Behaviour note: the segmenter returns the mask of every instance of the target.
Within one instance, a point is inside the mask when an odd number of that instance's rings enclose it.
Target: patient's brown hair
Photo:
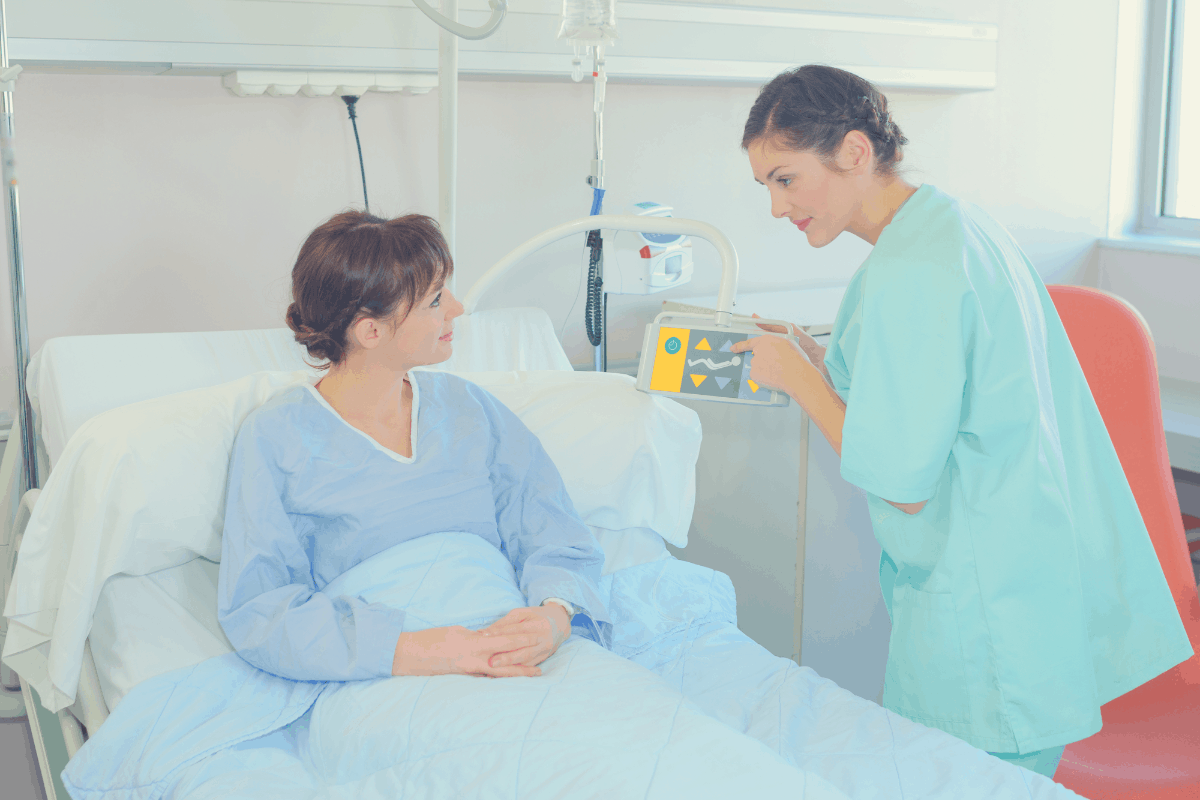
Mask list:
[[[347,355],[347,331],[352,324],[365,317],[382,320],[402,318],[414,304],[453,273],[453,262],[436,220],[423,215],[412,214],[388,220],[357,210],[339,213],[313,231],[302,246],[292,272],[292,299],[286,315],[287,324],[295,333],[295,340],[306,347],[309,355],[328,362],[325,367],[340,363]]]

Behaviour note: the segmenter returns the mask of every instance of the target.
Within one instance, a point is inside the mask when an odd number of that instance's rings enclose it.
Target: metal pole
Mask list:
[[[439,195],[438,218],[442,232],[447,242],[452,258],[456,255],[456,196],[458,129],[458,87],[459,37],[443,28],[439,31],[438,60],[439,128]],[[458,0],[440,0],[439,11],[451,21],[458,21]],[[453,274],[449,282],[450,291],[455,292],[455,279]]]
[[[16,175],[13,145],[14,130],[13,119],[13,98],[10,84],[9,90],[3,91],[0,109],[0,159],[3,165],[3,179],[7,189],[5,196],[5,226],[10,255],[10,284],[12,304],[19,420],[24,466],[24,486],[20,488],[20,493],[39,486],[32,413],[26,389],[26,372],[29,360],[29,348],[23,256],[20,235],[19,188]],[[0,0],[0,72],[9,68],[5,0]]]
[[[594,101],[594,159],[589,183],[595,189],[604,190],[603,114],[606,82],[605,64],[602,45],[598,45],[594,50],[595,54],[593,77]],[[593,362],[595,371],[601,372],[607,371],[607,354],[606,350],[607,330],[607,316],[606,312],[607,292],[602,291],[600,316],[601,320],[601,332],[600,343],[594,347]],[[603,286],[603,249],[601,255],[597,271],[597,278]]]

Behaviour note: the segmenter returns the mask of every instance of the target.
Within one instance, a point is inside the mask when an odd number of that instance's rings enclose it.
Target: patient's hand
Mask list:
[[[532,632],[518,631],[485,634],[460,626],[451,626],[401,634],[397,643],[392,668],[392,675],[424,675],[463,674],[491,677],[537,676],[542,671],[531,663],[506,662],[494,666],[488,661],[499,653],[522,652],[529,648],[541,646],[542,638]]]
[[[497,655],[490,657],[489,664],[495,668],[508,668],[514,665],[534,666],[549,658],[570,635],[571,629],[570,620],[566,610],[556,603],[538,607],[528,607],[515,609],[492,625],[480,632],[487,636],[496,639],[519,636],[532,636],[536,639],[535,643],[518,648],[497,647]]]

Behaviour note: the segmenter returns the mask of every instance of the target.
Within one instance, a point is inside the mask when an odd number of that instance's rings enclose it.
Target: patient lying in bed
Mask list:
[[[311,355],[328,362],[329,372],[315,385],[295,387],[253,412],[240,429],[230,467],[219,589],[219,619],[231,643],[248,662],[268,672],[296,680],[347,681],[395,675],[459,673],[495,677],[541,674],[538,667],[573,631],[608,647],[612,628],[597,589],[603,557],[593,536],[574,510],[557,471],[535,436],[512,413],[484,390],[455,376],[413,369],[451,356],[453,323],[463,308],[443,284],[453,268],[444,241],[432,220],[416,215],[385,221],[357,211],[336,216],[311,234],[296,260],[288,322]],[[408,619],[399,607],[326,591],[332,581],[366,560],[406,541],[441,532],[473,533],[502,553],[512,566],[512,578],[527,602],[497,610],[479,631],[458,625],[429,628]],[[497,586],[496,598],[512,596]]]

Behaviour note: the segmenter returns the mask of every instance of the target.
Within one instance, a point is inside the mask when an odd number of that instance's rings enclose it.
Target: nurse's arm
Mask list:
[[[782,388],[796,402],[802,406],[840,457],[846,405],[822,373],[806,359],[800,359],[795,369],[789,369]],[[884,499],[890,504],[907,514],[914,515],[920,512],[927,501],[912,503],[899,503]]]

